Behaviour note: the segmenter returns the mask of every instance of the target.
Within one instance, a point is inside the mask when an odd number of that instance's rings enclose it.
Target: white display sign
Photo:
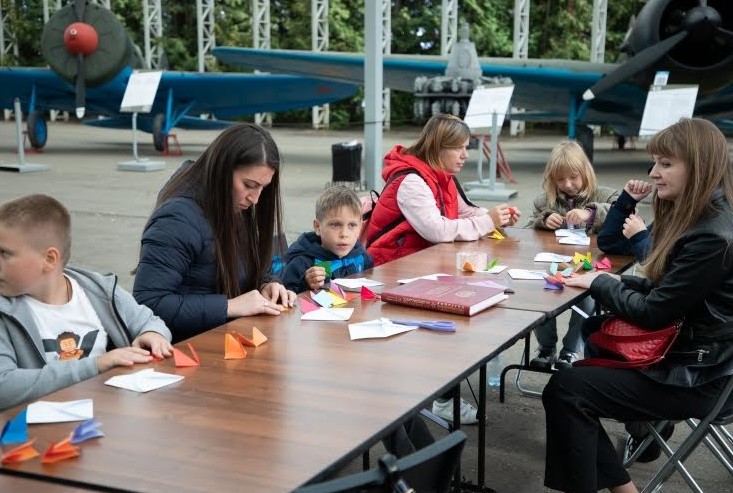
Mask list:
[[[647,98],[639,132],[639,136],[650,136],[686,117],[690,118],[693,114],[698,90],[698,85],[692,86],[667,86],[648,92]]]
[[[150,112],[153,104],[162,75],[162,71],[134,71],[131,75],[129,80],[121,103],[120,112],[129,112],[146,113]]]
[[[496,112],[497,118],[497,129],[501,130],[506,113],[508,112],[511,99],[513,93],[514,85],[508,85],[504,86],[479,87],[474,90],[470,99],[464,120],[474,134],[491,134],[492,124],[492,115]]]

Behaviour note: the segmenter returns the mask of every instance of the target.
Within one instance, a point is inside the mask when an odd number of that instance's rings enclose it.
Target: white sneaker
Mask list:
[[[451,399],[441,402],[437,400],[433,400],[432,413],[442,418],[451,423],[453,422],[453,400]],[[464,425],[478,424],[477,413],[477,409],[462,398],[461,397],[460,412],[460,423]]]

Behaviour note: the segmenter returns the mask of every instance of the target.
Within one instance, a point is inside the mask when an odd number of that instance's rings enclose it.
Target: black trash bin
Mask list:
[[[346,142],[332,145],[332,182],[361,182],[361,162],[362,144],[355,142]]]

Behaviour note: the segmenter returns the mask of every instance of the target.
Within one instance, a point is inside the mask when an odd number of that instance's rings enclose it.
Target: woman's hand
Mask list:
[[[653,188],[652,184],[641,180],[629,180],[624,187],[624,191],[626,191],[632,198],[638,202],[642,200],[652,192]]]
[[[554,230],[559,229],[563,225],[564,219],[560,214],[554,212],[548,216],[545,220],[545,226],[549,229]]]
[[[293,291],[287,290],[282,284],[275,282],[264,285],[260,292],[271,303],[277,307],[285,309],[294,307],[297,296]]]
[[[622,234],[628,239],[629,239],[641,231],[645,230],[647,229],[644,222],[642,218],[635,214],[630,214],[625,220],[623,227]]]
[[[604,272],[594,272],[564,279],[564,284],[568,286],[576,287],[586,289],[590,288],[593,281],[599,276],[604,275],[609,276],[613,278],[618,281],[620,281],[620,276]]]
[[[255,289],[227,301],[227,317],[232,318],[262,314],[271,315],[279,315],[282,311],[268,297],[262,296],[264,295]],[[263,288],[263,292],[270,285],[268,284]]]
[[[314,266],[305,271],[305,282],[309,289],[316,290],[322,288],[324,285],[326,277],[326,273],[325,268],[318,266]]]
[[[587,209],[572,209],[566,214],[565,218],[567,223],[570,224],[578,225],[582,223],[587,223],[591,216],[591,212]]]
[[[505,226],[514,226],[519,220],[519,219],[522,215],[522,214],[518,207],[512,206],[509,207],[510,216],[509,223]]]
[[[172,344],[160,334],[152,331],[147,331],[137,336],[132,342],[130,346],[149,350],[155,359],[161,359],[172,355]]]

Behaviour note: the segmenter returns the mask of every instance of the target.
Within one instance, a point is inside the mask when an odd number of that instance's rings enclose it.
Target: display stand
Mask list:
[[[138,154],[137,129],[137,113],[149,113],[152,107],[162,73],[158,71],[134,71],[130,76],[120,108],[120,112],[132,113],[131,121],[132,131],[133,160],[118,162],[117,169],[121,171],[159,171],[165,169],[165,161],[154,161],[147,158],[141,158]]]
[[[14,107],[16,126],[18,157],[18,163],[0,164],[0,171],[7,171],[20,173],[24,173],[41,171],[45,171],[49,169],[47,165],[25,162],[25,152],[23,139],[22,122],[22,112],[19,98],[14,99]]]
[[[698,85],[668,85],[664,86],[653,86],[648,93],[639,131],[639,137],[649,137],[677,122],[682,118],[692,117],[695,106],[698,89]]]

